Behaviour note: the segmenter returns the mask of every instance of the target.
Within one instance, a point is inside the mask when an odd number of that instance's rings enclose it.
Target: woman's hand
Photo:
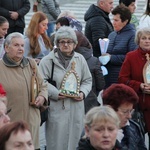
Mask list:
[[[46,99],[42,96],[38,96],[35,101],[35,104],[37,108],[38,108],[44,104],[45,100]]]
[[[81,92],[80,91],[79,96],[80,97],[74,98],[74,100],[81,101],[85,98],[85,96],[83,92]]]
[[[141,83],[140,85],[140,89],[145,93],[150,93],[150,85],[145,83]]]
[[[58,100],[62,100],[67,98],[67,97],[60,93],[59,92],[58,99]]]

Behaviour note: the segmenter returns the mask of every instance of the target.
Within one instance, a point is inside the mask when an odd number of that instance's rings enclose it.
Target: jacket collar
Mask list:
[[[28,59],[24,57],[22,58],[24,59],[22,59],[20,64],[18,64],[11,60],[7,57],[6,53],[5,53],[2,60],[3,60],[4,64],[9,67],[18,67],[19,66],[24,67],[28,65],[29,63]]]

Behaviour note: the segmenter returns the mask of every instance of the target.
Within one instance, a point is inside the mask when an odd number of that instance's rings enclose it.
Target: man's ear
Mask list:
[[[104,1],[100,1],[98,5],[100,8],[103,7],[104,3]]]
[[[85,126],[85,133],[86,137],[90,137],[89,135],[89,131],[90,129],[86,124]]]

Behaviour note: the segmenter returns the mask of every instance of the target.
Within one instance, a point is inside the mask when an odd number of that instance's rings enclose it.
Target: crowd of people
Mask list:
[[[20,149],[29,150],[147,150],[150,146],[150,123],[149,119],[150,107],[150,70],[149,66],[150,62],[150,0],[147,0],[145,13],[141,14],[142,18],[138,20],[135,14],[136,4],[136,0],[118,0],[118,4],[115,8],[112,0],[97,0],[95,4],[91,4],[85,13],[84,18],[86,23],[84,32],[80,22],[73,12],[67,10],[61,12],[59,4],[56,0],[40,0],[34,1],[34,6],[41,5],[41,10],[34,9],[34,13],[25,31],[25,23],[24,18],[32,6],[28,0],[20,0],[16,3],[1,0],[0,3],[0,100],[0,150]],[[44,130],[40,131],[41,117],[40,112],[48,107],[48,117],[46,121],[42,126]],[[102,45],[100,45],[99,39],[108,38],[108,46],[105,53],[102,53]],[[144,122],[142,128],[135,116],[139,111]],[[41,131],[46,142],[45,145],[41,145],[40,140]],[[145,133],[148,133],[149,141],[149,146],[145,141]],[[112,13],[112,21],[108,16]],[[104,74],[104,66],[108,73]],[[101,103],[98,99],[101,98]]]

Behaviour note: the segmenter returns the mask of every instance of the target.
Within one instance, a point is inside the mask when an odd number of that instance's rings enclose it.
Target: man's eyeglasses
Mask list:
[[[70,46],[71,45],[75,42],[71,40],[69,41],[61,41],[57,42],[59,43],[59,45],[65,46],[63,45],[67,45],[66,44]]]
[[[135,110],[134,109],[130,110],[127,110],[117,109],[125,115],[130,115],[128,114],[132,115],[133,114]]]
[[[2,114],[0,114],[0,118],[2,118],[8,115],[8,114],[11,110],[12,109],[8,109],[6,113]]]

